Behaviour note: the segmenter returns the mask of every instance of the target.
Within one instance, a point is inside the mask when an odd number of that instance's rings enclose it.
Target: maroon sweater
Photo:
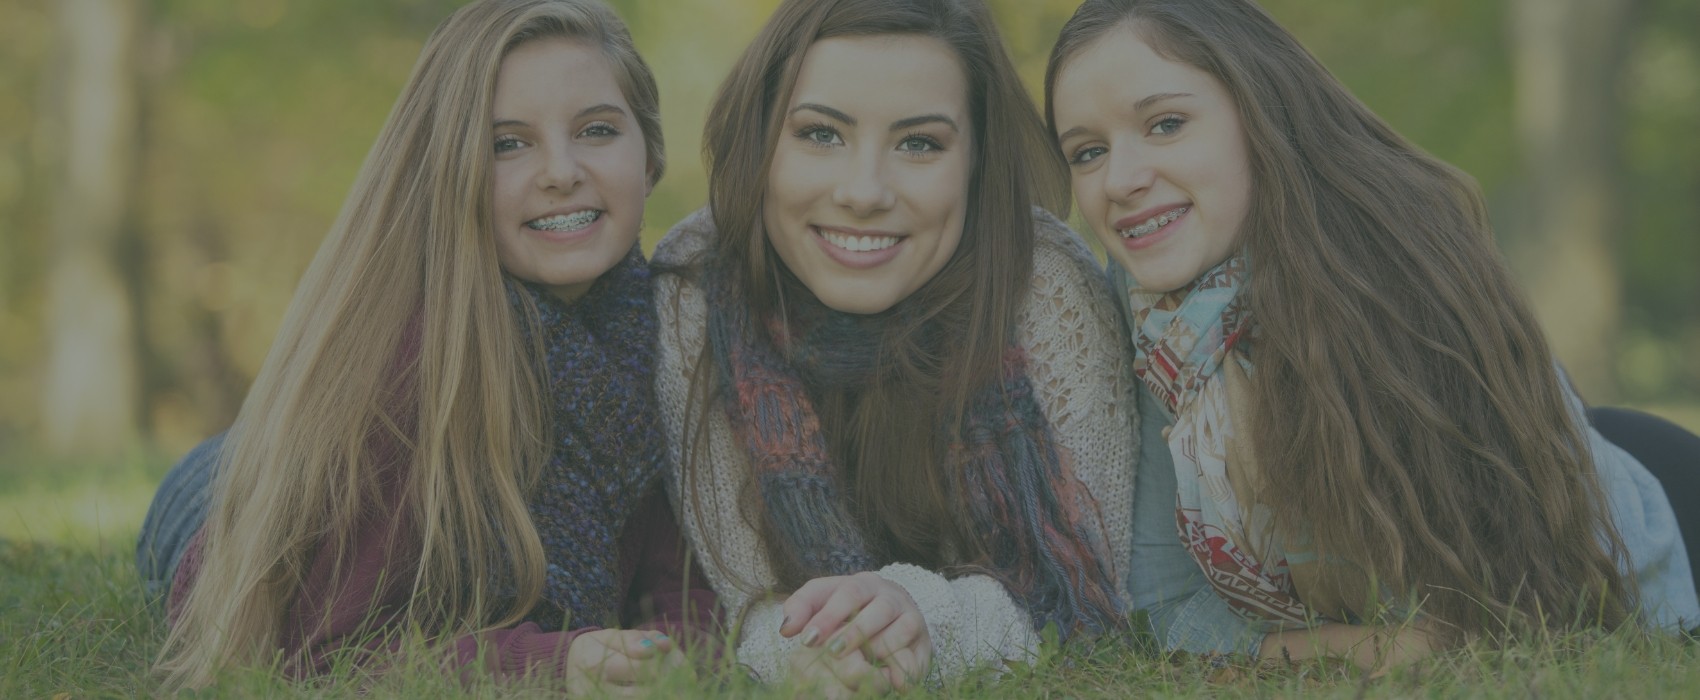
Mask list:
[[[362,515],[340,576],[333,577],[334,555],[327,546],[317,554],[296,596],[285,611],[279,638],[288,676],[302,678],[329,672],[339,655],[350,653],[364,666],[401,646],[399,632],[416,569],[419,534],[399,502],[399,490],[392,479],[386,486],[386,507],[369,509]],[[620,580],[626,592],[618,622],[626,628],[663,631],[705,658],[718,658],[721,620],[718,603],[698,565],[686,569],[686,551],[675,518],[659,486],[635,509],[620,539]],[[450,661],[465,671],[473,670],[483,646],[485,669],[500,678],[513,678],[534,673],[565,677],[568,646],[581,634],[602,628],[590,626],[561,631],[546,631],[530,621],[516,626],[459,636],[442,645]],[[203,528],[191,542],[174,576],[168,606],[173,621],[197,576],[202,560]]]

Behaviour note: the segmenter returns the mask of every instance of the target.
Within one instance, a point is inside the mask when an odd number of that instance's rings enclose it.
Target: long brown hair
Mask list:
[[[203,544],[203,565],[159,656],[168,687],[200,686],[227,665],[265,663],[275,652],[282,618],[319,550],[329,546],[340,570],[359,514],[382,501],[384,475],[371,448],[376,440],[405,446],[403,497],[408,521],[419,530],[417,564],[406,622],[425,630],[472,630],[514,622],[540,600],[545,561],[525,500],[548,453],[536,347],[525,342],[507,297],[491,231],[492,103],[498,70],[506,53],[525,40],[567,36],[602,48],[644,134],[650,178],[660,178],[664,163],[656,86],[619,17],[597,0],[486,0],[461,8],[434,30],[335,222],[298,287],[282,327],[224,445]],[[514,586],[516,599],[496,600],[499,580]]]
[[[786,109],[806,51],[817,40],[838,36],[911,35],[939,38],[953,50],[967,79],[973,164],[963,235],[956,251],[939,273],[903,302],[879,339],[881,368],[865,388],[852,394],[813,393],[834,462],[844,468],[855,513],[877,556],[937,567],[978,559],[982,549],[967,526],[943,452],[950,439],[941,439],[937,426],[959,426],[972,392],[1000,378],[1003,351],[1015,336],[1015,317],[1028,286],[1035,242],[1032,206],[1067,213],[1067,168],[1052,152],[1051,141],[1008,56],[988,10],[979,0],[788,0],[780,5],[721,86],[704,129],[710,205],[718,234],[706,259],[727,268],[734,284],[745,291],[753,318],[784,313],[786,296],[810,293],[782,265],[762,225],[763,197]],[[722,409],[711,372],[699,371],[693,379],[684,464],[689,482],[708,469],[702,431],[712,413]],[[782,586],[796,586],[819,572],[801,571],[776,545],[780,537],[766,537]],[[706,345],[697,367],[712,367],[713,347]],[[927,342],[928,336],[950,338],[948,343]]]
[[[1251,438],[1263,471],[1256,498],[1271,509],[1279,531],[1312,533],[1320,555],[1353,561],[1397,595],[1421,600],[1421,612],[1443,623],[1448,641],[1581,624],[1619,625],[1628,617],[1635,595],[1634,582],[1618,572],[1626,552],[1607,512],[1591,456],[1546,341],[1493,242],[1485,206],[1474,180],[1402,138],[1360,102],[1272,18],[1249,0],[1087,0],[1064,27],[1047,68],[1046,118],[1056,134],[1051,92],[1071,57],[1115,28],[1131,28],[1165,58],[1198,68],[1221,81],[1238,106],[1251,160],[1254,194],[1241,237],[1251,274],[1244,293],[1255,325]]]

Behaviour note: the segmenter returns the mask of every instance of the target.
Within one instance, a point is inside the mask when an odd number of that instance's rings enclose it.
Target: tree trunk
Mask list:
[[[136,371],[131,306],[120,269],[124,238],[133,227],[130,219],[137,128],[134,64],[139,9],[137,0],[60,0],[60,15],[66,82],[60,105],[64,155],[63,178],[53,212],[54,253],[49,273],[47,319],[50,355],[44,385],[43,426],[46,445],[58,453],[91,456],[113,455],[135,439],[137,422]]]
[[[1584,395],[1595,401],[1616,398],[1615,348],[1623,305],[1616,251],[1612,242],[1621,210],[1621,139],[1624,96],[1620,87],[1637,0],[1514,0],[1512,10],[1516,125],[1528,189],[1520,222],[1511,245],[1520,275],[1555,352]]]

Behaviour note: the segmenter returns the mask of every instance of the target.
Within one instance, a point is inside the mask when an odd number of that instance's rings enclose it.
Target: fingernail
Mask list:
[[[659,640],[665,640],[670,639],[668,635],[664,633],[659,633],[656,639]]]
[[[831,653],[836,654],[840,653],[844,648],[846,643],[844,638],[842,636],[836,637],[828,644],[828,649]]]
[[[655,641],[646,638],[641,641],[641,645],[646,648],[655,646]]]
[[[806,647],[812,647],[819,636],[819,630],[814,627],[810,627],[805,630],[801,640],[801,644]]]

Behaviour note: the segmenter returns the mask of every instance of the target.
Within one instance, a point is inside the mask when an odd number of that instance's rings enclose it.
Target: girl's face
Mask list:
[[[888,310],[930,280],[951,257],[961,239],[967,203],[972,155],[967,80],[952,50],[942,40],[916,35],[833,37],[815,42],[804,56],[768,174],[763,209],[765,235],[788,268],[828,307],[849,313],[870,314]]]
[[[1199,69],[1162,58],[1130,26],[1110,31],[1090,44],[1065,66],[1054,84],[1053,109],[1063,154],[1070,164],[1073,186],[1082,214],[1109,253],[1147,291],[1166,292],[1186,284],[1235,253],[1251,199],[1252,185],[1246,142],[1235,103],[1219,81]]]
[[[505,270],[518,278],[545,286],[566,302],[580,297],[600,275],[621,261],[639,237],[644,201],[649,191],[645,139],[607,61],[597,48],[580,41],[555,38],[529,41],[512,49],[501,63],[495,92],[492,118],[494,143],[493,212],[498,259]]]

